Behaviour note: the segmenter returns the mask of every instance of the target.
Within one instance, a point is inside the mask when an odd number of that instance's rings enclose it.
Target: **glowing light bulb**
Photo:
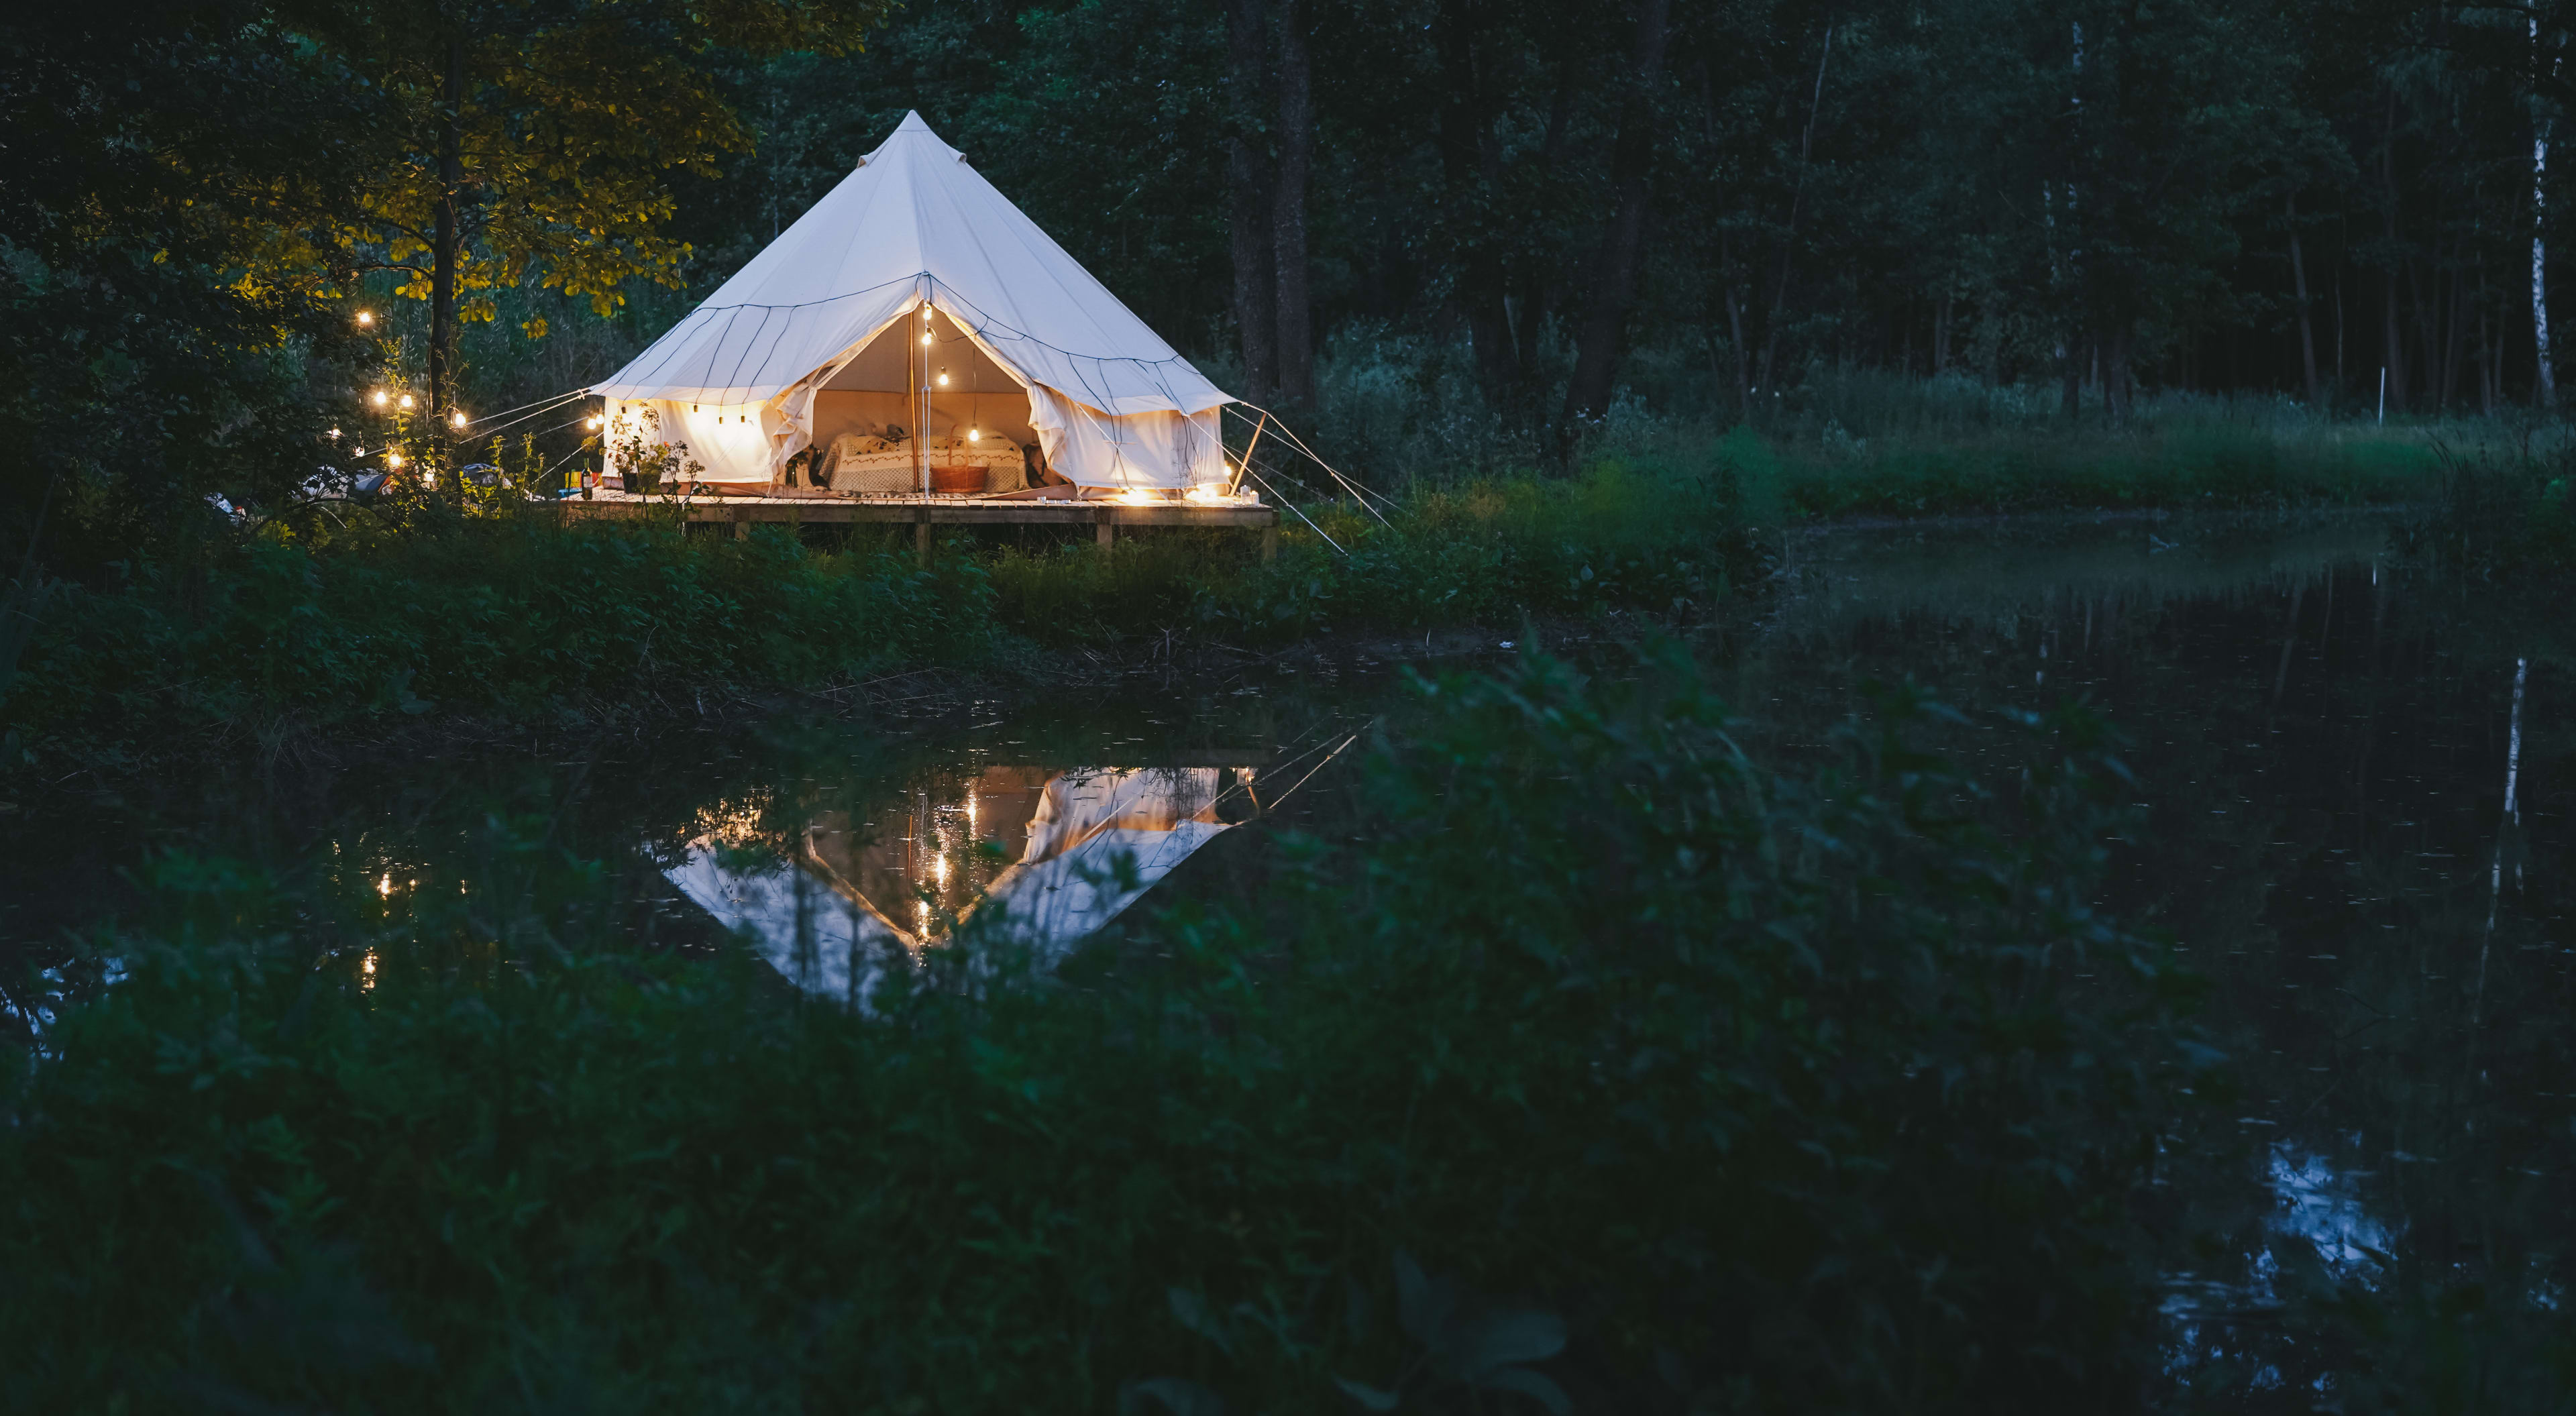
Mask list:
[[[407,411],[414,407],[414,398],[407,393],[400,396],[398,400],[398,407]]]
[[[362,327],[372,325],[373,317],[372,312],[361,309],[356,314],[356,323]]]
[[[378,390],[373,393],[371,402],[380,407],[388,402],[389,396],[384,390]]]
[[[949,376],[944,369],[937,375],[937,383],[941,386],[946,386],[949,382]]]
[[[451,425],[460,430],[466,426],[468,421],[465,414],[460,409],[451,415]]]
[[[389,898],[392,891],[389,871],[380,880],[378,887],[381,896]]]
[[[931,331],[926,327],[923,333],[920,337],[920,344],[927,346],[933,343],[933,336]]]
[[[341,430],[336,427],[330,429],[327,435],[331,440],[337,440],[341,435]]]
[[[395,470],[402,466],[404,459],[399,451],[388,451],[385,455],[387,467]]]
[[[975,428],[970,428],[968,435],[969,441],[976,441],[980,440],[980,430]]]
[[[595,416],[586,420],[586,427],[593,430],[598,429],[602,423],[602,419]]]

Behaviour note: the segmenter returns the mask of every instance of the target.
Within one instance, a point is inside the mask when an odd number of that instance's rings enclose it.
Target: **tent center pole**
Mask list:
[[[1264,411],[1251,438],[1248,442],[1240,464],[1229,479],[1226,493],[1230,497],[1238,494],[1242,483],[1248,473],[1252,454],[1266,426],[1269,415]]]

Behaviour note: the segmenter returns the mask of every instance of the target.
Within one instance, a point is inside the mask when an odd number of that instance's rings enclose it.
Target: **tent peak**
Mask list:
[[[917,110],[907,110],[905,117],[879,147],[862,158],[858,165],[863,168],[883,155],[891,155],[900,144],[927,143],[931,151],[961,158],[963,154],[940,138],[921,117]]]

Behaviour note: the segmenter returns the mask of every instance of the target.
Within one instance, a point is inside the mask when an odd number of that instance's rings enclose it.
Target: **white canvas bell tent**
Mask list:
[[[607,399],[610,422],[654,409],[661,441],[684,444],[702,482],[768,484],[797,452],[845,433],[902,425],[924,466],[940,458],[921,441],[973,432],[1039,443],[1050,469],[1087,488],[1182,488],[1227,477],[1217,419],[1231,396],[1214,387],[913,114],[851,173],[685,319],[591,393]]]

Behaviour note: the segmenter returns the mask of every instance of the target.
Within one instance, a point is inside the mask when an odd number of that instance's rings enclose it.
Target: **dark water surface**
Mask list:
[[[2115,847],[2107,906],[2174,939],[2211,984],[2204,1016],[2239,1078],[2222,1123],[2253,1145],[2171,1155],[2177,1232],[2218,1236],[2168,1256],[2179,1370],[2238,1362],[2258,1385],[2298,1392],[2342,1359],[2268,1320],[2290,1289],[2325,1272],[2380,1283],[2401,1270],[2484,1285],[2490,1303],[2555,1305],[2576,1163],[2576,1077],[2566,893],[2576,716],[2565,651],[2576,609],[2399,567],[2380,520],[2093,521],[1829,531],[1796,539],[1777,601],[1708,646],[1755,755],[1798,755],[1853,712],[1865,684],[1913,678],[1975,713],[2087,701],[2127,736],[2140,819]],[[12,960],[11,1020],[23,1030],[80,981],[44,967],[67,936],[138,908],[128,872],[160,850],[204,852],[370,892],[386,918],[430,892],[491,904],[495,940],[543,915],[545,861],[592,860],[613,884],[610,924],[687,949],[756,948],[796,985],[835,996],[864,994],[874,950],[929,947],[980,910],[1062,948],[1133,906],[1258,894],[1279,823],[1330,832],[1346,814],[1347,742],[1400,691],[1391,666],[1357,662],[1216,681],[1133,682],[1009,712],[973,702],[907,701],[899,683],[862,722],[799,708],[760,733],[693,728],[532,756],[504,751],[342,773],[244,768],[220,786],[150,784],[0,816],[0,959]],[[2013,771],[2022,749],[1990,725],[1952,743],[1973,769]]]
[[[2576,793],[2576,707],[2567,670],[2571,608],[2399,568],[2380,522],[2355,519],[2285,525],[2159,522],[1831,534],[1806,541],[1790,595],[1734,663],[1733,691],[1753,738],[1789,749],[1846,709],[1863,681],[1913,677],[1959,704],[2044,710],[2071,695],[2101,710],[2126,737],[2141,821],[2113,852],[2109,909],[2170,936],[2211,984],[2204,1014],[2242,1089],[2223,1105],[2245,1148],[2226,1152],[2230,1175],[2195,1174],[2194,1155],[2172,1156],[2184,1231],[2222,1236],[2171,1256],[2178,1371],[2231,1362],[2255,1386],[2309,1392],[2353,1355],[2269,1320],[2280,1303],[2323,1277],[2467,1294],[2500,1318],[2562,1301],[2576,1163],[2576,1021],[2567,870]],[[2018,760],[1966,733],[1953,750],[1997,773]]]

